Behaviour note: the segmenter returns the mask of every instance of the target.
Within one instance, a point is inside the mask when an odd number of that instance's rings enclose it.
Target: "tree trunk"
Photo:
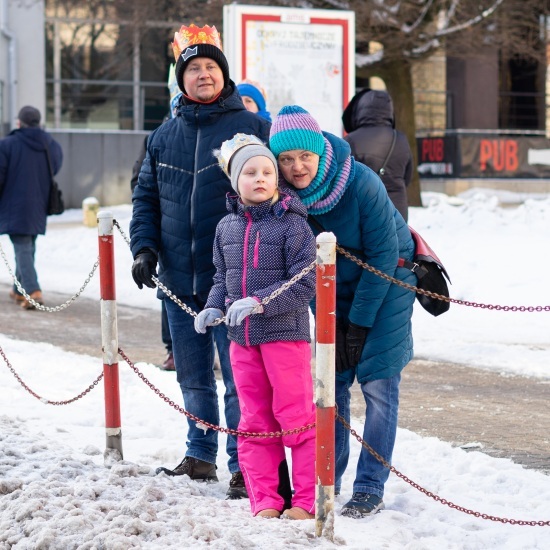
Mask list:
[[[411,65],[407,59],[395,59],[391,61],[383,61],[368,75],[371,76],[375,74],[384,80],[388,92],[392,97],[395,115],[396,128],[404,133],[408,138],[413,158],[413,175],[411,183],[407,190],[409,206],[422,206],[419,177],[416,169],[418,160],[416,140],[416,130]]]

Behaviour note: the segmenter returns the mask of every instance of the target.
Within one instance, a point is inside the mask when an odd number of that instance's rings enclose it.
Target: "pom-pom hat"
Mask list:
[[[182,25],[179,31],[175,33],[172,45],[174,55],[176,62],[175,74],[179,88],[185,93],[183,82],[183,74],[186,67],[191,59],[201,57],[212,59],[219,65],[224,77],[224,86],[229,85],[229,68],[227,60],[222,50],[221,38],[215,26],[211,27],[207,25],[201,28],[192,23],[189,27]]]
[[[264,145],[260,139],[255,136],[241,133],[237,133],[234,137],[223,142],[220,150],[215,152],[220,166],[226,175],[230,178],[233,189],[238,193],[238,179],[241,171],[245,163],[251,158],[257,156],[264,156],[270,159],[274,166],[277,179],[278,179],[278,169],[276,160],[272,152]]]
[[[306,150],[314,153],[320,156],[324,153],[325,147],[325,141],[320,127],[316,121],[306,110],[299,106],[293,105],[282,107],[271,127],[269,146],[276,158],[284,151],[295,150]]]

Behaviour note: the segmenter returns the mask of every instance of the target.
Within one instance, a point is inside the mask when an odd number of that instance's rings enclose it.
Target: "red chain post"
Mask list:
[[[336,237],[331,233],[321,233],[317,238],[316,295],[316,481],[316,537],[324,536],[333,541],[334,537],[334,493],[335,443],[335,357],[336,293]]]
[[[122,445],[119,384],[118,355],[118,340],[114,256],[113,228],[114,226],[112,213],[103,211],[98,213],[100,287],[101,303],[101,321],[105,401],[106,449],[104,455],[106,465],[110,466],[112,462],[123,460]]]

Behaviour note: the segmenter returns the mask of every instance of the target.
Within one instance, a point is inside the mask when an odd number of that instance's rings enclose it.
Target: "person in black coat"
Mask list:
[[[7,137],[0,141],[0,234],[8,234],[14,247],[16,269],[14,274],[27,294],[36,302],[42,303],[42,294],[35,267],[36,240],[38,235],[44,235],[46,231],[47,210],[51,183],[50,169],[48,163],[48,153],[54,175],[61,169],[63,154],[60,145],[46,132],[39,127],[41,116],[39,110],[31,106],[25,106],[18,113],[18,129],[12,131]],[[35,309],[14,284],[10,297],[24,309]]]
[[[349,133],[344,138],[350,145],[352,153],[355,159],[368,166],[380,176],[393,203],[404,219],[408,221],[408,208],[407,187],[411,182],[413,166],[412,155],[407,138],[402,132],[395,130],[394,112],[392,99],[386,91],[365,89],[354,96],[344,111],[342,118],[345,131]],[[387,161],[383,173],[379,173],[384,164],[387,157]],[[395,135],[395,141],[392,150],[392,142]]]

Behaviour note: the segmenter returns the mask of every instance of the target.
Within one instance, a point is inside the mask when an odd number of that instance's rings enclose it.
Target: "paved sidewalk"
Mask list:
[[[403,372],[399,425],[423,436],[433,436],[457,446],[476,444],[472,449],[482,451],[492,456],[509,458],[527,467],[550,473],[550,381],[508,375],[452,364],[415,360]],[[98,357],[98,364],[102,363],[99,301],[82,297],[61,313],[49,313],[23,310],[10,300],[8,284],[0,284],[0,333],[24,340],[49,342],[66,350]],[[117,305],[119,345],[133,362],[144,361],[159,364],[164,359],[165,351],[161,340],[160,311]],[[363,400],[358,385],[354,385],[353,414],[360,417],[363,413]],[[45,305],[54,306],[66,301],[69,296],[44,291]],[[4,362],[0,357],[0,377],[7,371]],[[120,360],[121,369],[126,367],[124,361]]]

